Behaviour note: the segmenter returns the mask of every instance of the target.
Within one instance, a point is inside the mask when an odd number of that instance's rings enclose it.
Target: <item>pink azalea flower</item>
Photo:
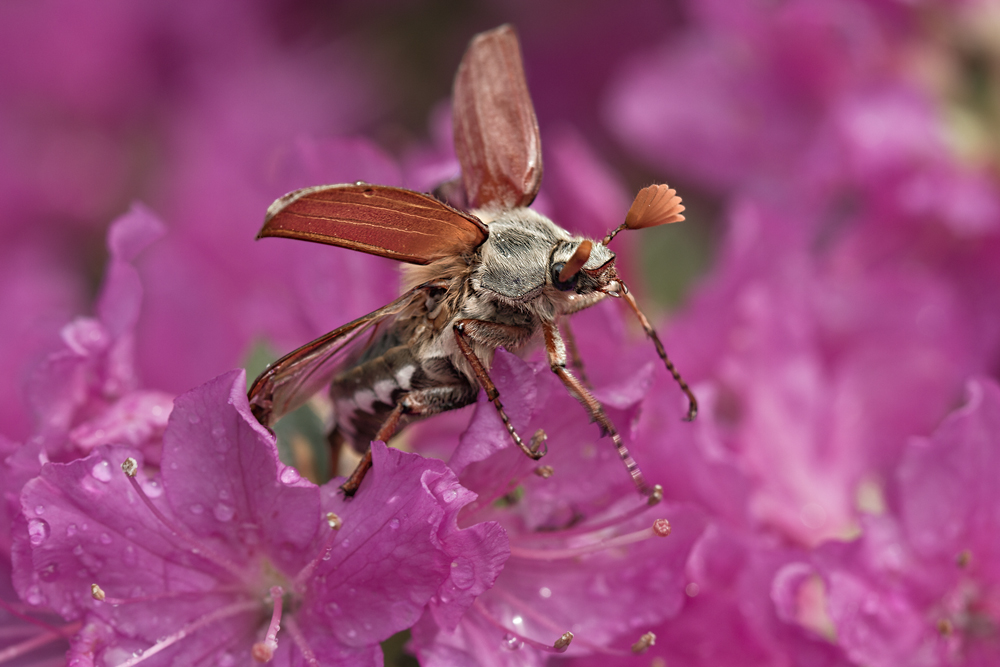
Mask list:
[[[449,580],[463,590],[488,588],[508,550],[502,528],[490,523],[460,532],[454,518],[470,497],[443,463],[374,445],[374,469],[353,500],[345,501],[334,487],[318,488],[279,462],[273,438],[250,414],[242,372],[228,373],[178,398],[165,435],[161,475],[127,477],[117,467],[136,451],[120,447],[101,447],[88,457],[66,464],[49,464],[23,489],[22,506],[28,529],[15,546],[15,584],[27,604],[50,606],[68,619],[83,619],[84,627],[73,640],[72,664],[191,664],[205,660],[218,664],[248,664],[250,657],[271,657],[277,665],[381,664],[379,642],[414,623],[428,602]],[[468,549],[470,538],[480,549]]]
[[[631,648],[651,626],[678,613],[683,596],[684,563],[705,522],[702,513],[692,506],[679,504],[651,507],[636,491],[610,440],[602,437],[583,409],[544,364],[531,364],[498,350],[491,373],[514,425],[524,434],[543,427],[548,434],[548,453],[540,462],[553,468],[550,478],[533,473],[537,465],[513,446],[491,403],[482,400],[449,463],[465,484],[480,496],[462,512],[461,525],[489,518],[502,523],[511,539],[511,556],[493,587],[482,594],[462,617],[441,612],[438,607],[449,599],[439,595],[414,630],[414,649],[424,665],[480,664],[485,665],[542,664],[551,653],[631,655]],[[627,429],[648,382],[648,372],[639,372],[618,386],[601,386],[596,393],[614,422]]]

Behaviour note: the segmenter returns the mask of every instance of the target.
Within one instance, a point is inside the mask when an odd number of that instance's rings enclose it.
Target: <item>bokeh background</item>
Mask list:
[[[963,400],[967,379],[1000,372],[1000,3],[974,0],[726,0],[530,1],[223,2],[69,2],[8,0],[0,9],[0,434],[19,442],[33,432],[36,413],[22,389],[39,361],[60,345],[60,329],[75,316],[92,314],[107,256],[105,237],[109,224],[138,201],[165,222],[167,234],[136,261],[146,294],[133,345],[142,385],[176,394],[246,362],[257,348],[285,351],[389,301],[399,290],[392,262],[326,247],[253,240],[270,201],[305,185],[363,180],[425,190],[458,172],[450,147],[449,93],[455,68],[471,35],[507,21],[517,26],[542,134],[546,176],[537,206],[569,229],[598,236],[618,223],[638,187],[660,181],[677,188],[688,206],[687,222],[619,237],[622,269],[667,341],[671,356],[699,391],[713,435],[698,464],[662,462],[669,496],[700,502],[720,521],[801,549],[858,536],[863,517],[898,510],[903,492],[897,472],[910,437],[929,435]],[[645,429],[674,429],[679,405],[643,416]],[[783,664],[784,649],[761,642],[760,664]],[[826,620],[799,619],[822,635]]]

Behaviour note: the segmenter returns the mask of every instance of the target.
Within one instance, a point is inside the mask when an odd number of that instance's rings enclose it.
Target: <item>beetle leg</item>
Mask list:
[[[566,368],[567,355],[566,346],[554,322],[542,321],[546,350],[551,369],[565,385],[571,394],[583,405],[590,415],[592,421],[598,422],[603,435],[610,435],[619,454],[639,492],[650,497],[651,491],[638,465],[630,454],[615,426],[607,416],[602,406],[590,393],[583,383]]]
[[[484,366],[473,350],[468,329],[474,327],[481,336],[492,336],[509,339],[512,335],[527,338],[520,328],[481,320],[460,320],[453,325],[455,337],[459,348],[471,366],[480,384],[486,392],[488,398],[494,405],[502,421],[515,444],[527,455],[534,460],[540,459],[548,450],[543,446],[547,436],[541,428],[533,435],[530,446],[525,443],[510,421],[499,398],[499,393]]]
[[[583,385],[588,388],[593,388],[586,375],[582,358],[579,352],[572,329],[570,325],[569,318],[562,319],[562,327],[570,362]]]

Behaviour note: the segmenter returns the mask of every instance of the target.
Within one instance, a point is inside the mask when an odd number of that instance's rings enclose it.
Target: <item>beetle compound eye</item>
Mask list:
[[[560,280],[560,276],[563,272],[565,267],[565,262],[559,262],[551,266],[551,274],[553,285],[558,289],[562,291],[566,291],[575,290],[579,274],[575,273],[565,280]]]
[[[552,267],[553,277],[553,282],[559,290],[566,291],[575,288],[579,271],[585,265],[589,258],[592,248],[592,243],[588,240],[583,240],[577,247],[572,255],[566,263],[561,262],[556,264]]]

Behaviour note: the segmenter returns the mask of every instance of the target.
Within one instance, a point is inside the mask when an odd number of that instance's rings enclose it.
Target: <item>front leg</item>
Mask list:
[[[471,340],[486,340],[497,347],[506,343],[516,346],[530,337],[530,332],[522,328],[483,320],[465,319],[455,322],[453,329],[457,345],[470,365],[480,384],[486,392],[488,398],[494,405],[502,421],[515,444],[526,454],[534,460],[540,459],[547,452],[543,446],[547,436],[541,428],[532,437],[530,448],[521,438],[507,416],[499,399],[499,393],[484,366],[472,348]]]
[[[542,323],[547,354],[551,369],[565,385],[571,394],[587,409],[592,421],[598,422],[603,435],[610,435],[620,456],[639,492],[650,497],[651,502],[657,501],[657,487],[650,489],[638,465],[631,456],[620,435],[600,404],[589,392],[585,386],[566,367],[567,357],[566,346],[554,322],[544,321]]]

